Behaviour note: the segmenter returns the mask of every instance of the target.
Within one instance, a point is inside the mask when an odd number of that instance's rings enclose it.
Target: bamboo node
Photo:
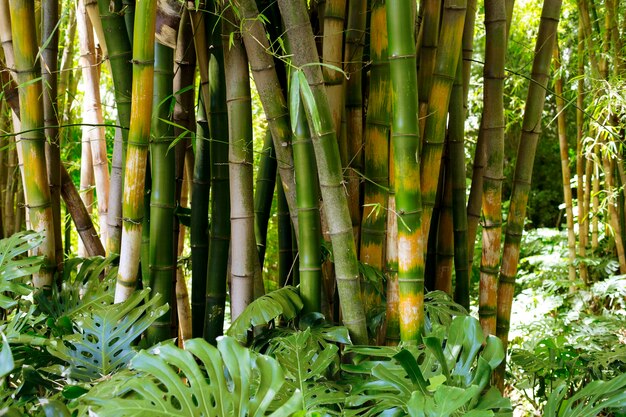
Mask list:
[[[144,60],[132,59],[130,62],[134,65],[138,65],[153,66],[154,64],[154,60]]]

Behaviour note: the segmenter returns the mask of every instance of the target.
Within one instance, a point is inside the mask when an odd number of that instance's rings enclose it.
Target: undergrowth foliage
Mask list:
[[[494,336],[485,337],[477,320],[439,291],[426,295],[427,326],[421,344],[390,347],[352,345],[347,329],[327,322],[320,312],[301,315],[302,303],[297,287],[284,287],[255,300],[237,319],[215,347],[200,339],[187,340],[183,350],[170,341],[147,347],[141,334],[168,309],[149,297],[149,289],[138,291],[124,303],[112,304],[116,269],[113,258],[68,259],[59,287],[46,293],[32,291],[27,279],[38,270],[42,259],[25,255],[41,241],[41,236],[27,231],[0,242],[0,286],[3,295],[0,322],[0,416],[41,415],[68,416],[228,416],[233,415],[276,416],[471,416],[513,416],[512,404],[491,383],[491,373],[505,359],[502,343]],[[611,351],[602,351],[590,343],[584,348],[585,339],[603,347],[621,335],[582,337],[584,325],[577,328],[565,309],[554,316],[570,329],[559,336],[545,338],[525,350],[519,347],[513,350],[511,370],[518,376],[518,389],[524,389],[546,416],[594,416],[611,409],[617,416],[626,404],[626,381],[624,370],[626,351],[623,343],[615,343]],[[623,309],[623,277],[614,277],[596,283],[575,296],[563,295],[562,307],[580,306],[579,315]],[[608,313],[602,315],[605,326],[619,326]]]

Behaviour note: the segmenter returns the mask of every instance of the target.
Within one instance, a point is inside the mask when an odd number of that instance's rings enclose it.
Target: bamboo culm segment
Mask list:
[[[273,57],[268,53],[271,49],[254,0],[237,0],[236,2],[240,10],[242,21],[242,32],[251,71],[268,123],[268,127],[272,135],[276,157],[278,170],[288,204],[293,227],[297,230],[296,188],[295,181],[295,173],[291,145],[292,135],[286,99],[277,72]]]
[[[397,222],[399,302],[400,338],[404,343],[416,343],[420,340],[424,322],[423,302],[424,298],[424,251],[425,237],[422,226],[422,205],[420,187],[420,171],[416,157],[419,147],[418,94],[416,67],[415,42],[412,28],[414,23],[411,14],[406,12],[410,7],[411,0],[392,0],[387,2],[387,24],[389,40],[388,51],[393,104],[391,147],[394,160],[394,183]]]
[[[503,342],[506,349],[508,340],[509,323],[520,250],[520,245],[531,182],[534,160],[537,144],[541,131],[541,118],[545,102],[546,88],[548,82],[551,59],[554,47],[562,0],[546,0],[543,5],[542,14],[536,44],[532,70],[532,81],[529,86],[522,126],[522,133],[519,144],[510,205],[507,218],[507,225],[502,262],[498,285],[498,301],[496,334]],[[499,381],[503,381],[505,361],[496,370],[500,377]]]
[[[258,170],[255,188],[254,202],[255,222],[255,235],[258,254],[261,268],[263,267],[265,256],[267,237],[268,222],[271,214],[271,209],[276,181],[277,166],[271,132],[267,130],[265,137]]]
[[[438,50],[432,78],[432,82],[429,94],[428,109],[425,123],[423,140],[424,146],[421,152],[420,178],[423,209],[423,216],[421,225],[423,235],[427,236],[430,230],[432,213],[436,196],[444,142],[448,109],[452,86],[455,76],[461,47],[466,8],[466,0],[445,0],[443,8],[442,27],[439,42],[441,46]]]
[[[124,182],[123,204],[122,208],[123,222],[121,256],[116,285],[115,298],[116,303],[124,301],[135,291],[140,255],[142,225],[144,214],[144,195],[147,158],[151,123],[154,64],[154,34],[156,15],[156,0],[143,0],[137,4],[134,26],[136,30],[133,42],[133,77],[131,114]]]
[[[354,343],[366,343],[368,338],[364,311],[360,295],[359,271],[356,250],[346,196],[344,192],[341,160],[327,97],[323,84],[323,76],[319,65],[303,65],[319,63],[316,48],[305,0],[279,0],[278,2],[286,29],[286,37],[293,54],[293,64],[301,68],[311,89],[319,119],[319,126],[314,126],[313,141],[322,195],[330,232],[336,271],[337,285],[343,316],[343,322],[349,330]],[[308,119],[311,119],[312,108],[305,105]]]
[[[212,52],[209,63],[209,100],[207,114],[209,122],[211,163],[211,187],[213,191],[210,206],[209,251],[206,298],[206,308],[204,320],[204,338],[210,342],[215,344],[215,338],[221,335],[223,330],[227,275],[231,227],[230,222],[230,206],[228,125],[226,102],[224,56],[222,52],[221,25],[216,25],[212,35]]]
[[[155,54],[154,93],[150,152],[152,176],[152,184],[150,196],[150,236],[149,259],[149,282],[152,297],[160,294],[159,304],[169,303],[174,300],[176,272],[176,250],[173,233],[163,233],[163,231],[174,231],[174,211],[176,207],[175,152],[168,151],[173,139],[173,126],[166,122],[170,120],[173,97],[173,51],[170,47],[155,43]],[[157,343],[177,335],[172,330],[172,308],[158,319],[146,330],[149,343]]]
[[[253,287],[256,255],[254,228],[252,129],[252,111],[247,57],[240,36],[234,32],[234,42],[229,44],[231,33],[234,29],[229,23],[223,22],[224,40],[224,56],[226,72],[226,96],[229,124],[229,161],[232,244],[231,259],[231,306],[233,320],[237,317],[253,299]],[[228,9],[224,15],[232,18]]]
[[[371,20],[370,57],[372,61],[368,105],[368,111],[366,116],[364,136],[364,173],[365,177],[363,211],[360,238],[360,261],[382,272],[385,265],[385,232],[388,213],[394,213],[387,209],[389,178],[389,146],[390,116],[392,112],[391,98],[388,92],[390,88],[389,73],[389,65],[387,53],[387,24],[384,3],[376,1],[372,9]],[[370,311],[379,301],[374,289],[362,280],[363,299],[365,311]]]
[[[463,78],[464,63],[459,61],[456,76],[452,91],[449,113],[450,121],[448,132],[449,136],[450,170],[452,185],[452,201],[454,236],[454,251],[455,281],[454,298],[456,302],[469,309],[470,296],[469,291],[470,282],[468,244],[468,222],[466,208],[466,179],[464,137],[464,124],[465,120]]]
[[[303,105],[300,100],[297,123],[294,135],[293,147],[296,175],[299,234],[299,264],[300,294],[304,303],[303,313],[321,312],[321,261],[320,257],[321,247],[321,236],[320,213],[318,203],[318,188],[314,152],[309,127]]]
[[[115,99],[120,128],[117,134],[121,135],[122,140],[115,140],[111,168],[111,175],[108,206],[106,244],[107,252],[113,254],[119,254],[121,245],[122,221],[122,206],[123,178],[127,143],[130,123],[132,79],[132,50],[124,19],[124,15],[120,13],[124,6],[120,0],[111,1],[105,0],[98,0],[98,6],[106,43],[111,73],[113,80]]]
[[[210,136],[209,127],[202,98],[199,99],[196,135],[195,158],[192,183],[190,240],[192,263],[192,315],[196,318],[205,317],[207,276],[209,247],[208,231],[209,227],[209,213],[211,173]],[[194,337],[201,337],[204,328],[203,320],[192,320],[192,332]]]
[[[41,2],[42,25],[41,35],[42,39],[41,44],[46,46],[41,52],[42,69],[43,105],[46,142],[46,154],[53,218],[55,242],[55,261],[59,270],[62,270],[63,258],[63,251],[61,227],[61,212],[60,197],[61,170],[58,110],[58,78],[56,70],[58,66],[58,55],[59,33],[56,29],[59,21],[59,0],[45,0]]]
[[[33,275],[32,281],[35,288],[47,288],[51,286],[56,263],[54,227],[49,184],[46,165],[44,125],[44,113],[40,98],[42,94],[42,84],[36,81],[41,75],[39,63],[36,58],[38,53],[35,25],[34,2],[27,0],[9,0],[15,64],[19,96],[22,133],[17,144],[19,156],[21,150],[23,165],[29,167],[22,172],[26,205],[31,229],[44,233],[45,238],[42,244],[36,249],[35,254],[44,256],[44,261],[39,273]]]
[[[485,142],[485,156],[486,166],[484,170],[483,181],[482,205],[484,217],[483,230],[483,242],[480,275],[479,316],[484,334],[495,334],[497,301],[497,282],[500,259],[502,220],[502,191],[505,123],[504,118],[504,92],[505,60],[507,39],[506,32],[506,11],[503,1],[487,1],[485,10],[486,44],[484,75],[484,105],[481,123]]]

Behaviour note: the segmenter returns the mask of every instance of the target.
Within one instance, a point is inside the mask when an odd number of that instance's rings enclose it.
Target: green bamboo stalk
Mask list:
[[[314,153],[311,136],[302,101],[300,100],[297,123],[294,133],[293,145],[297,184],[297,199],[298,207],[300,243],[299,248],[299,270],[300,294],[304,304],[303,313],[316,312],[321,311],[321,285],[322,281],[320,252],[321,244],[321,234],[320,215],[318,203],[318,192],[319,186],[317,179]]]
[[[343,322],[350,332],[355,343],[365,343],[367,339],[366,321],[360,296],[360,287],[358,265],[356,250],[346,196],[344,194],[342,169],[339,151],[327,97],[323,84],[323,78],[318,59],[312,30],[304,1],[280,0],[278,2],[286,29],[287,40],[293,54],[293,64],[302,69],[311,90],[315,103],[315,109],[319,115],[314,125],[313,140],[322,195],[330,232],[336,269],[337,284],[343,317]],[[309,118],[314,109],[305,105]]]
[[[574,221],[572,197],[572,192],[570,184],[569,155],[569,148],[566,129],[565,105],[563,97],[563,75],[555,80],[555,94],[557,117],[557,125],[561,162],[562,181],[564,200],[566,208],[566,220],[568,239],[568,256],[569,260],[568,269],[568,276],[572,284],[570,291],[574,290],[573,282],[577,279],[575,262],[576,256],[576,238],[574,228]],[[554,52],[555,72],[558,72],[561,66],[558,39]]]
[[[421,44],[419,44],[418,70],[419,98],[420,134],[422,138],[428,109],[429,95],[431,89],[433,73],[436,60],[441,18],[441,0],[424,0],[420,12],[422,16],[420,28],[421,34]]]
[[[452,87],[460,52],[465,18],[466,0],[445,0],[442,19],[442,27],[445,28],[441,33],[439,40],[439,45],[445,45],[445,48],[438,48],[429,96],[427,116],[425,124],[423,142],[425,146],[421,152],[421,161],[420,172],[423,213],[421,226],[423,235],[427,236],[430,230],[432,212],[435,202],[445,134],[448,108]]]
[[[34,252],[45,257],[39,273],[33,275],[32,282],[36,288],[46,288],[51,286],[56,263],[54,227],[50,193],[46,164],[43,108],[40,99],[42,92],[41,82],[37,82],[42,73],[36,58],[38,52],[35,25],[34,2],[26,0],[9,0],[11,18],[15,65],[19,93],[22,135],[19,143],[27,170],[23,172],[24,193],[30,220],[30,225],[33,230],[43,233],[45,237],[44,241]]]
[[[46,46],[41,52],[42,82],[43,90],[43,105],[46,142],[46,156],[53,217],[55,242],[55,259],[58,269],[62,270],[63,258],[63,250],[61,226],[60,184],[61,180],[59,130],[57,89],[58,79],[57,69],[58,65],[58,55],[59,33],[57,25],[59,21],[59,0],[44,0],[41,4],[41,20],[42,24],[41,35],[42,40],[41,44]]]
[[[151,119],[151,108],[154,71],[153,67],[154,55],[154,33],[156,14],[155,0],[146,0],[138,3],[135,18],[135,37],[133,41],[133,76],[131,116],[124,183],[123,206],[123,223],[121,255],[117,279],[115,298],[116,303],[126,300],[134,291],[138,272],[142,225],[144,214],[144,201],[145,175],[147,167],[147,157]]]
[[[362,68],[364,64],[363,59],[363,53],[366,34],[367,0],[355,0],[349,2],[344,52],[344,70],[349,77],[345,82],[345,123],[341,125],[346,131],[347,153],[347,163],[345,173],[349,208],[357,250],[360,250],[362,217],[361,214],[361,176],[364,170],[363,135],[363,96],[362,91],[363,85]]]
[[[436,261],[435,282],[435,289],[443,291],[452,296],[452,266],[454,255],[454,237],[452,197],[452,183],[449,153],[449,145],[445,145],[447,149],[444,154],[444,177],[440,211],[438,222],[437,235]]]
[[[297,285],[294,272],[294,259],[292,245],[293,247],[291,225],[289,219],[289,213],[285,193],[281,186],[277,186],[277,229],[278,251],[278,284],[280,288],[286,285]]]
[[[132,49],[124,18],[129,13],[120,0],[98,0],[98,6],[108,54],[105,58],[109,61],[113,82],[121,139],[114,142],[113,156],[112,160],[108,206],[106,247],[109,254],[119,254],[121,246],[122,222],[122,201],[124,170],[131,112],[132,66]]]
[[[197,319],[205,317],[207,275],[209,247],[208,231],[209,227],[208,217],[209,213],[211,174],[210,134],[209,127],[202,98],[200,98],[198,106],[196,138],[195,157],[191,193],[191,217],[190,242],[192,262],[192,317],[196,318],[192,323],[192,331],[193,337],[200,337],[204,328],[203,320]]]
[[[509,323],[519,257],[520,244],[522,235],[528,197],[531,183],[535,152],[541,129],[541,118],[544,106],[551,59],[556,37],[556,31],[560,16],[561,0],[545,0],[543,7],[536,44],[532,70],[532,81],[529,86],[522,126],[522,133],[518,149],[510,206],[508,211],[505,241],[498,285],[497,321],[496,334],[506,347],[508,340]],[[504,360],[496,372],[499,386],[503,387],[504,365]]]
[[[469,288],[470,284],[468,244],[468,222],[466,208],[466,177],[464,139],[465,106],[463,73],[465,66],[463,62],[459,62],[451,96],[449,114],[450,120],[448,129],[452,190],[452,201],[454,236],[454,249],[455,281],[454,300],[469,310]]]
[[[486,165],[483,177],[483,241],[480,277],[479,315],[484,334],[495,334],[497,301],[498,273],[500,259],[502,224],[502,189],[504,154],[504,87],[506,44],[506,12],[504,3],[500,1],[487,1],[485,11],[486,41],[484,75],[484,103],[481,123],[484,132]]]
[[[364,169],[365,183],[360,248],[360,261],[382,272],[385,268],[385,236],[388,213],[395,213],[387,209],[389,189],[389,140],[391,105],[389,71],[389,65],[387,53],[387,23],[384,2],[375,1],[371,13],[370,58],[372,62],[367,113],[365,124],[364,156],[365,160]],[[371,311],[379,302],[374,289],[362,280],[363,299],[365,311]]]
[[[386,239],[386,255],[385,274],[387,281],[386,296],[387,306],[386,304],[385,340],[387,345],[397,345],[400,341],[400,317],[399,312],[400,300],[398,276],[398,248],[397,241],[398,227],[395,202],[395,194],[393,191],[393,180],[391,180],[388,198],[388,208],[392,215],[387,216]]]
[[[577,82],[576,107],[576,164],[577,186],[577,199],[578,217],[579,235],[578,256],[584,260],[580,262],[580,272],[581,278],[585,283],[589,283],[588,269],[585,260],[587,247],[589,236],[589,216],[588,201],[590,180],[587,173],[587,169],[591,167],[591,162],[587,162],[584,157],[583,142],[583,132],[584,116],[583,112],[584,104],[584,49],[584,35],[581,21],[579,18],[578,34],[577,57],[577,75],[581,77]]]
[[[230,233],[230,197],[228,155],[228,118],[226,106],[225,75],[224,58],[222,50],[221,25],[217,24],[212,34],[212,52],[209,63],[210,97],[208,108],[208,114],[211,138],[210,137],[211,169],[211,188],[213,192],[210,211],[209,248],[209,259],[207,279],[206,308],[204,323],[204,338],[212,343],[223,333],[226,292],[227,272],[229,257]]]
[[[150,234],[149,263],[151,296],[161,295],[159,304],[165,304],[173,300],[175,284],[176,263],[173,233],[164,233],[164,231],[174,231],[174,211],[176,207],[175,153],[168,150],[174,138],[172,124],[167,122],[171,119],[171,110],[173,103],[173,73],[174,53],[170,47],[155,42],[154,86],[150,154],[151,159],[152,183],[150,198]],[[175,336],[177,332],[172,331],[172,315],[170,310],[156,320],[147,330],[147,338],[150,345]]]
[[[267,130],[265,136],[263,147],[261,153],[255,188],[254,201],[255,223],[255,234],[257,250],[261,267],[263,267],[266,249],[268,223],[270,216],[272,203],[276,181],[276,173],[277,167],[271,132]]]
[[[413,32],[413,19],[410,13],[405,12],[410,8],[410,0],[388,0],[387,5],[387,24],[389,40],[388,51],[393,101],[392,134],[391,146],[394,159],[395,198],[398,234],[397,239],[398,253],[399,311],[401,341],[408,343],[415,343],[421,338],[424,322],[423,300],[424,294],[424,253],[425,237],[422,227],[422,210],[420,186],[420,171],[415,156],[419,148],[418,98],[415,42]]]
[[[132,43],[134,40],[134,33],[136,6],[136,0],[122,0],[123,8],[124,12],[123,14],[125,22],[128,37]]]

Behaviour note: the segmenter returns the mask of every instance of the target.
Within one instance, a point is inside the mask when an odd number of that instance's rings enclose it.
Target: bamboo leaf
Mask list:
[[[245,342],[247,338],[247,331],[254,326],[266,324],[280,316],[287,320],[293,319],[300,311],[303,307],[303,303],[295,287],[290,286],[286,286],[263,296],[252,302],[237,318],[231,325],[226,333],[241,342]]]
[[[298,73],[302,71],[298,69],[292,72],[289,96],[290,116],[292,133],[296,131],[298,123],[298,118],[300,107],[300,85]]]
[[[295,71],[298,77],[300,88],[301,95],[304,101],[305,106],[309,113],[314,127],[314,131],[318,136],[322,131],[322,123],[318,108],[312,91],[309,85],[303,72],[301,71]]]

